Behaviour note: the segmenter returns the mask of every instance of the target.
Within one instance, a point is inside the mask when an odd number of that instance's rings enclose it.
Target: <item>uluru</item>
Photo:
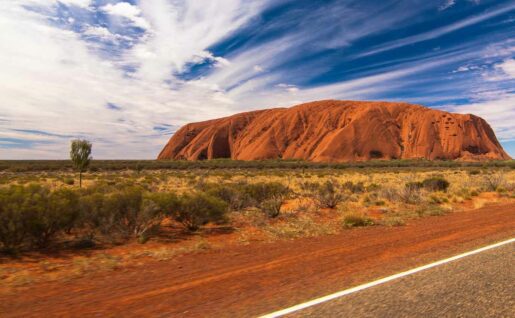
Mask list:
[[[160,153],[157,159],[194,160],[228,158],[239,160],[289,159],[299,159],[316,162],[340,162],[379,159],[479,160],[504,160],[511,159],[499,143],[491,127],[483,118],[470,114],[456,114],[407,103],[391,102],[325,100],[301,104],[288,108],[276,108],[246,112],[222,118],[188,124],[179,129],[172,137]]]

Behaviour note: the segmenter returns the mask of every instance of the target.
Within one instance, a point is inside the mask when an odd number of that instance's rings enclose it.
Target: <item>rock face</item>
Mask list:
[[[239,160],[284,159],[301,159],[318,162],[333,162],[356,161],[375,159],[402,159],[423,158],[432,160],[437,159],[483,160],[492,159],[510,159],[499,143],[493,131],[486,121],[479,117],[472,115],[454,114],[407,103],[372,102],[327,100],[303,104],[288,108],[278,108],[241,113],[228,117],[196,123],[187,124],[175,133],[159,155],[157,159],[177,159],[196,160],[220,158],[230,158]]]

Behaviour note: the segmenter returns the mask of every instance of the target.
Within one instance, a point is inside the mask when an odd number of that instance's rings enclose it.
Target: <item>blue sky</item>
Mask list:
[[[305,0],[148,0],[134,1],[97,0],[12,0],[0,2],[0,159],[54,159],[67,158],[70,138],[86,138],[94,142],[94,158],[153,159],[176,129],[187,122],[203,120],[253,109],[291,105],[312,100],[339,99],[406,101],[453,112],[477,114],[489,121],[506,150],[515,158],[515,2],[486,0],[325,1]]]

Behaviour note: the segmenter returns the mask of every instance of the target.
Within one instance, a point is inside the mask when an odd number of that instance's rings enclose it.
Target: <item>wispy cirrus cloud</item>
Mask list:
[[[448,9],[452,7],[456,4],[456,0],[446,0],[437,8],[441,11]]]
[[[375,54],[386,51],[409,45],[412,45],[421,42],[437,38],[447,34],[487,20],[499,15],[515,10],[515,4],[509,3],[486,12],[460,20],[442,27],[437,28],[429,31],[414,35],[382,45],[364,53],[360,56],[365,56]]]
[[[141,15],[141,11],[138,6],[131,4],[127,2],[117,2],[119,3],[112,4],[110,3],[102,7],[99,9],[109,14],[116,17],[120,17],[126,19],[135,26],[144,29],[149,29],[150,25]]]

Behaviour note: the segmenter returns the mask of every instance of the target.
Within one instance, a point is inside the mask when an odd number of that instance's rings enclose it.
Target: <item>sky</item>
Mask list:
[[[254,109],[289,106],[309,101],[325,99],[405,101],[451,112],[477,114],[489,122],[506,151],[515,158],[515,2],[487,0],[326,0],[71,0],[0,0],[0,159],[67,159],[71,139],[84,138],[93,142],[93,157],[97,159],[154,159],[176,129],[185,123],[210,119]]]

